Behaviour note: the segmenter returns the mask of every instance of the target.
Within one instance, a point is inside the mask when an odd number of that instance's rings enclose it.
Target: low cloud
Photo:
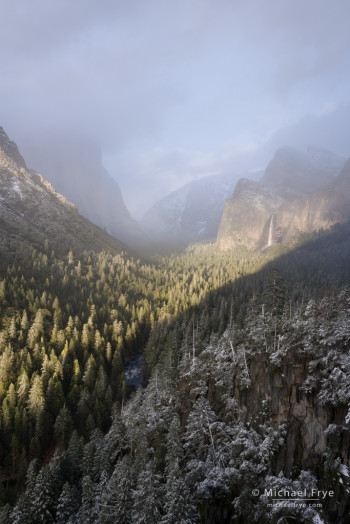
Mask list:
[[[96,0],[34,0],[30,4],[25,0],[3,0],[0,21],[0,99],[1,123],[12,137],[21,142],[55,128],[67,128],[98,137],[108,168],[118,177],[132,208],[138,207],[139,197],[132,198],[131,179],[134,185],[134,192],[154,185],[154,196],[173,189],[180,183],[207,173],[217,172],[239,166],[242,150],[264,143],[280,128],[291,126],[308,115],[318,115],[328,107],[338,108],[349,102],[350,82],[350,33],[348,29],[350,3],[346,0],[331,3],[327,0],[284,0],[273,2],[195,0],[174,2],[134,0],[130,2],[106,0],[102,4]]]

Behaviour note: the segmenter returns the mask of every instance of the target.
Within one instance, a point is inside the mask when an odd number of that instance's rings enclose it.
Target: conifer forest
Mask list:
[[[123,252],[77,251],[45,242],[35,248],[14,244],[1,263],[0,301],[1,503],[0,523],[104,523],[289,522],[290,514],[297,522],[315,522],[318,515],[347,523],[350,480],[343,453],[348,453],[350,315],[348,226],[340,226],[329,233],[318,234],[289,253],[279,248],[264,254],[240,249],[219,253],[211,245],[195,245],[175,254],[136,259]],[[321,508],[269,506],[264,487],[277,490],[334,490],[334,497],[326,499]]]

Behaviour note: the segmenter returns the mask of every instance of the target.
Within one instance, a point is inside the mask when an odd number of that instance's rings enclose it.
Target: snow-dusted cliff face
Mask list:
[[[218,175],[205,177],[189,183],[158,202],[148,211],[140,221],[140,225],[153,241],[161,243],[177,244],[182,245],[190,242],[215,240],[225,201],[232,193],[237,181],[237,175]]]
[[[80,216],[75,206],[55,190],[51,183],[35,171],[28,168],[15,143],[10,140],[4,130],[0,127],[0,238],[2,242],[2,248],[8,250],[16,250],[23,242],[35,245],[43,245],[46,241],[57,250],[69,247],[74,249],[109,248],[118,249],[125,247],[94,226],[87,220]]]
[[[294,244],[299,238],[301,233],[309,233],[321,229],[327,229],[333,225],[350,219],[350,175],[349,162],[344,166],[345,160],[332,153],[310,147],[306,153],[288,147],[278,151],[273,159],[267,167],[264,175],[258,183],[248,185],[246,180],[240,180],[232,197],[226,202],[217,237],[217,244],[222,249],[229,249],[238,245],[243,245],[251,249],[266,249],[277,243]]]
[[[51,135],[44,138],[38,143],[26,145],[26,157],[31,165],[43,172],[49,181],[53,183],[57,190],[75,204],[81,214],[113,236],[131,245],[142,245],[144,241],[144,236],[137,223],[131,216],[124,202],[120,188],[116,180],[111,177],[102,164],[101,152],[99,146],[94,140],[75,135],[69,136],[63,133]]]

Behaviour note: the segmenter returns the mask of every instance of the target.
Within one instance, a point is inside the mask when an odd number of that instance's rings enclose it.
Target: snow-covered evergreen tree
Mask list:
[[[132,467],[132,463],[129,457],[125,457],[119,461],[106,487],[105,491],[101,497],[101,519],[103,524],[107,524],[111,522],[117,522],[121,524],[127,524],[131,523],[133,476]]]
[[[56,516],[56,524],[66,524],[69,522],[74,522],[75,514],[79,506],[79,494],[76,488],[71,486],[67,481],[64,485],[58,502]]]
[[[155,524],[160,522],[161,518],[161,510],[163,506],[163,488],[160,475],[155,473],[153,461],[148,461],[138,476],[136,488],[133,492],[133,499],[132,520],[133,524]]]
[[[200,522],[199,515],[191,493],[185,482],[183,473],[181,470],[177,460],[176,459],[168,473],[166,484],[166,488],[164,507],[165,513],[162,519],[162,524],[192,524]]]
[[[97,516],[95,501],[95,486],[92,480],[89,475],[85,475],[82,480],[82,498],[80,510],[79,515],[79,523],[90,524],[94,524]]]
[[[42,467],[37,477],[33,494],[32,503],[32,509],[33,519],[35,523],[50,524],[54,522],[54,508],[53,489],[52,476],[49,467]]]

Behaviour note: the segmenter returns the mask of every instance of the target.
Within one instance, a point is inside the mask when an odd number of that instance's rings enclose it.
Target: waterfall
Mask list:
[[[275,214],[272,214],[271,217],[270,221],[269,230],[268,240],[267,247],[271,247],[272,246],[273,238],[273,232],[274,224]]]

